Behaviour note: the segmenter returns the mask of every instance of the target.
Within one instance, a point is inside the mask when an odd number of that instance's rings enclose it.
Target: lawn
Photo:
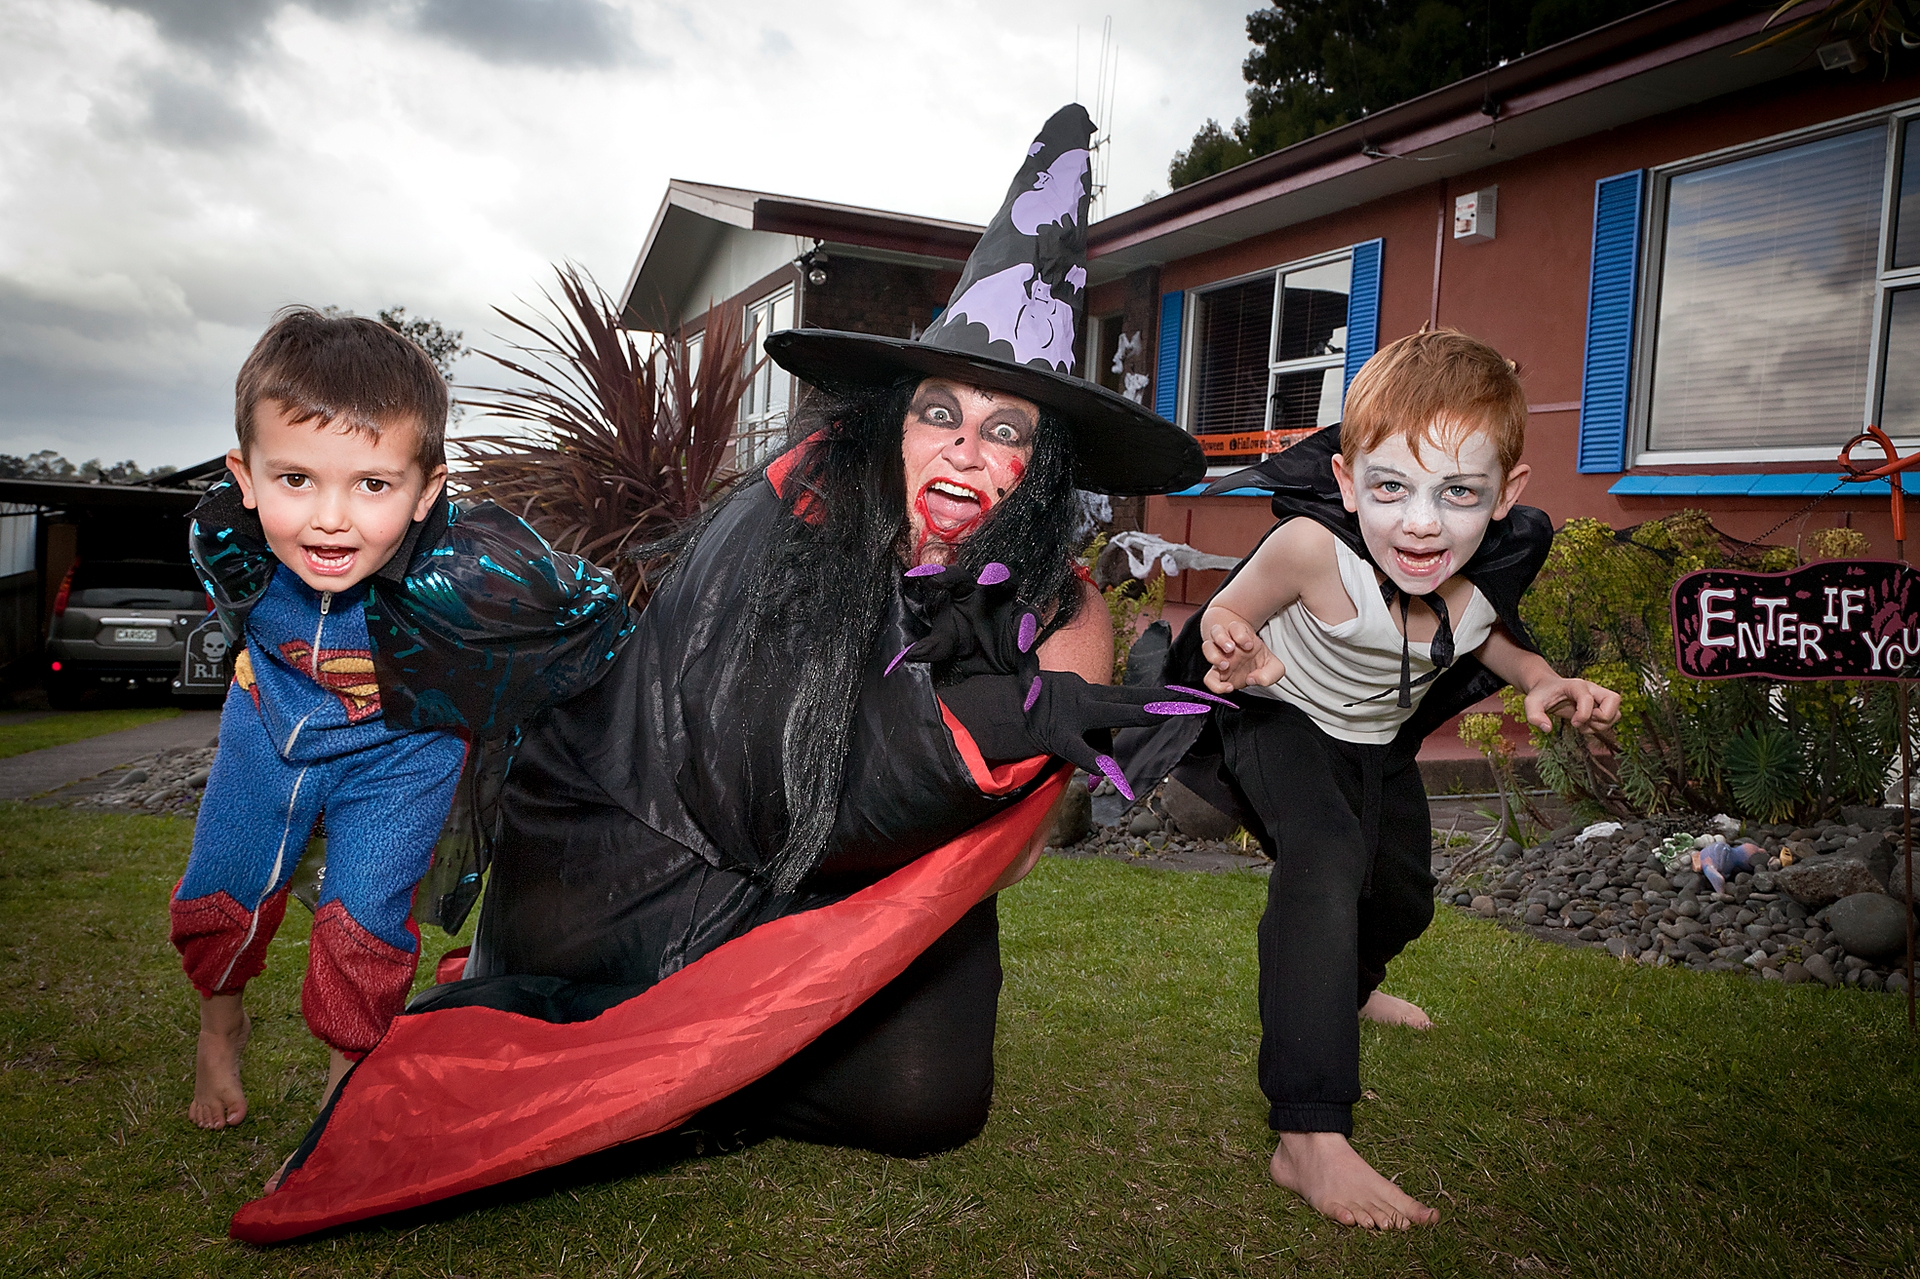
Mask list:
[[[22,723],[0,725],[0,759],[171,718],[180,712],[175,708],[122,708],[56,713]]]
[[[1620,965],[1602,951],[1551,948],[1449,912],[1396,966],[1390,985],[1437,1016],[1430,1035],[1367,1027],[1358,1145],[1444,1215],[1436,1228],[1378,1237],[1332,1226],[1265,1182],[1265,1107],[1253,1080],[1252,939],[1263,883],[1052,858],[1002,902],[1007,968],[995,1113],[983,1137],[953,1155],[913,1162],[776,1141],[716,1156],[653,1145],[484,1200],[271,1251],[226,1242],[226,1219],[298,1140],[317,1101],[323,1058],[300,1023],[296,994],[308,919],[293,909],[254,994],[256,1029],[245,1075],[253,1113],[237,1131],[206,1135],[187,1124],[194,1001],[166,943],[165,900],[189,845],[184,821],[3,805],[0,817],[0,1273],[47,1275],[1394,1275],[1761,1276],[1920,1275],[1913,1192],[1920,1183],[1920,1053],[1893,998]]]

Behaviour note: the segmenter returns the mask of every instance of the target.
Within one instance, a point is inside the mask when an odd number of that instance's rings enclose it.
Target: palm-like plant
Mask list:
[[[644,343],[618,324],[618,307],[589,274],[571,264],[557,268],[561,298],[542,290],[554,318],[539,313],[530,318],[494,308],[517,331],[507,343],[508,353],[478,352],[525,382],[521,387],[465,387],[484,398],[464,400],[473,409],[526,427],[517,433],[482,435],[454,441],[457,477],[474,496],[489,498],[519,515],[555,546],[610,569],[630,603],[642,604],[650,590],[647,565],[627,553],[677,532],[740,476],[726,464],[742,397],[756,368],[741,318],[729,308],[710,313],[699,368],[690,370],[683,343],[656,336]]]

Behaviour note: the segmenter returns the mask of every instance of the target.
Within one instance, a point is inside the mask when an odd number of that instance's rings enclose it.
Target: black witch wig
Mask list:
[[[907,377],[894,384],[838,396],[813,390],[790,421],[789,440],[801,452],[783,481],[783,497],[760,564],[748,567],[751,596],[746,633],[736,638],[767,689],[792,689],[792,701],[783,726],[781,752],[787,819],[784,845],[768,859],[775,891],[791,891],[822,858],[837,812],[854,710],[876,640],[905,568],[910,539],[902,453],[903,425],[919,378]],[[1027,470],[1019,483],[957,549],[957,565],[975,573],[992,561],[1008,566],[1022,606],[1047,619],[1042,638],[1073,621],[1083,597],[1071,560],[1077,519],[1070,435],[1064,424],[1043,411]]]

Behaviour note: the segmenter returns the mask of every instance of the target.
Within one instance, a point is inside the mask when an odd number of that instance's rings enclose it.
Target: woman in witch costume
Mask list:
[[[710,1131],[762,1132],[917,1156],[968,1141],[987,1119],[1000,971],[994,894],[1030,869],[1072,762],[1129,785],[1107,752],[1108,730],[1205,712],[1204,693],[1109,687],[1112,637],[1101,600],[1073,570],[1074,488],[1130,495],[1188,486],[1205,472],[1194,440],[1140,407],[1072,375],[1072,330],[1084,310],[1089,117],[1071,105],[1044,126],[940,319],[919,342],[814,330],[771,335],[767,354],[816,389],[791,429],[794,446],[691,531],[606,679],[527,726],[500,797],[490,882],[474,949],[458,977],[423,994],[344,1084],[272,1192],[235,1215],[235,1237],[270,1242],[446,1197],[691,1122]]]

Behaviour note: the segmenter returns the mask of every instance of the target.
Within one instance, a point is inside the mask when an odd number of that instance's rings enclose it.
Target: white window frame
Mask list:
[[[1836,439],[1831,446],[1760,446],[1740,449],[1654,450],[1650,445],[1652,391],[1670,183],[1674,177],[1880,124],[1887,132],[1877,264],[1864,403],[1861,407],[1860,428],[1875,420],[1883,389],[1891,294],[1905,288],[1920,287],[1920,266],[1897,270],[1890,267],[1900,174],[1902,136],[1907,122],[1920,117],[1920,99],[1914,99],[1655,167],[1649,171],[1650,190],[1643,216],[1643,245],[1636,313],[1629,438],[1633,445],[1630,466],[1795,461],[1834,461],[1842,441]],[[1920,437],[1900,437],[1895,441],[1904,449],[1920,446]]]
[[[766,377],[770,388],[775,379],[785,379],[787,392],[780,409],[762,408],[750,413],[744,395],[734,435],[735,466],[744,470],[757,467],[778,453],[784,444],[786,419],[794,401],[793,377],[782,368],[770,362],[755,378]],[[769,323],[775,307],[784,299],[792,310],[798,307],[797,288],[789,283],[743,306],[742,318],[745,331],[754,337],[747,357],[749,367],[765,358],[763,343],[769,331],[758,327],[764,317]]]
[[[1284,303],[1283,277],[1287,274],[1354,259],[1354,246],[1349,246],[1193,287],[1185,291],[1177,421],[1183,430],[1194,435],[1200,349],[1199,307],[1205,294],[1267,276],[1274,281],[1273,312],[1269,322],[1267,384],[1262,430],[1272,431],[1274,379],[1283,374],[1345,367],[1345,350],[1326,355],[1286,360],[1276,360],[1276,344]],[[1242,462],[1214,464],[1210,462],[1206,474],[1212,478],[1242,470],[1254,463]],[[1273,454],[1261,453],[1258,458],[1262,461]]]

